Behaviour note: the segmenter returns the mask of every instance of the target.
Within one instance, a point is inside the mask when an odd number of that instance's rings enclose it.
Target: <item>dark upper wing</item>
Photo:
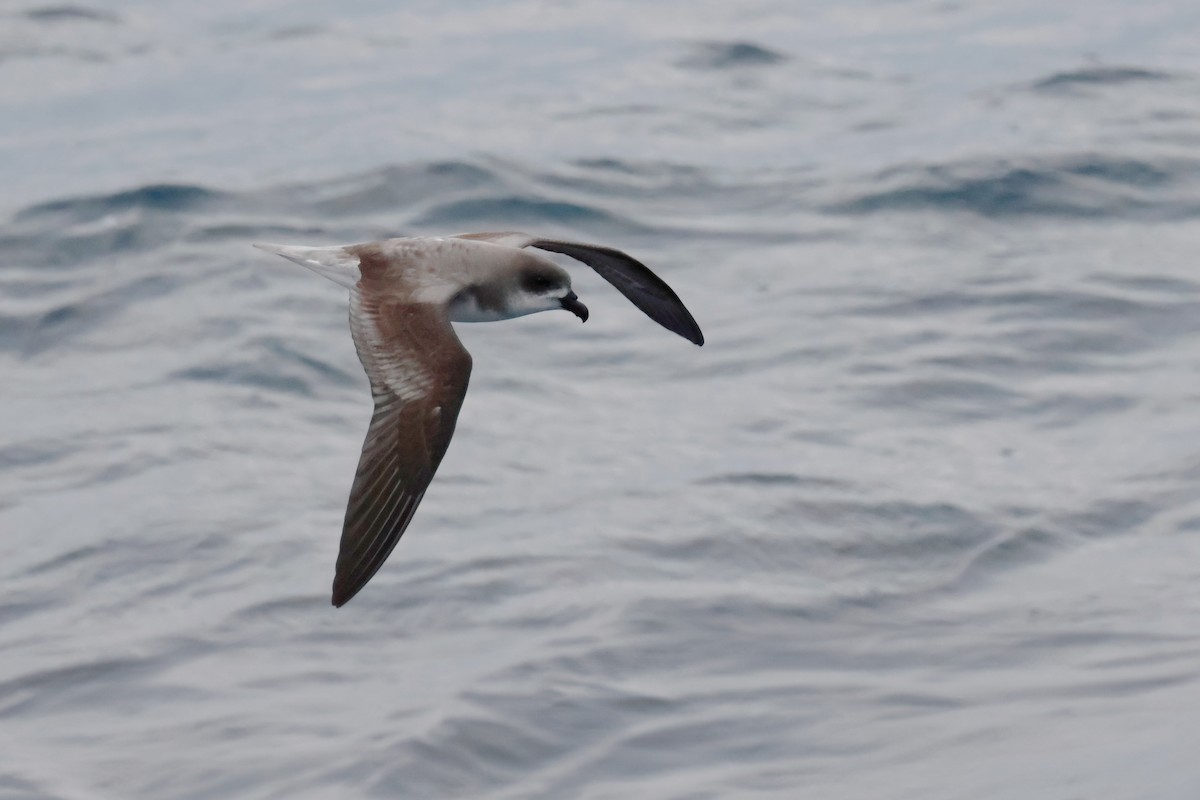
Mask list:
[[[358,353],[371,382],[375,405],[346,512],[331,600],[336,607],[345,604],[370,580],[390,554],[412,518],[447,449],[468,384],[472,360],[459,341],[440,306],[393,302],[356,291],[351,298],[351,326]]]
[[[602,246],[535,238],[529,246],[570,256],[590,266],[647,315],[664,327],[698,345],[704,345],[703,334],[692,316],[672,289],[646,266],[623,252]]]
[[[653,320],[697,345],[703,345],[704,337],[693,317],[673,290],[646,266],[623,252],[602,246],[546,239],[539,239],[515,232],[463,234],[456,238],[476,239],[514,247],[533,247],[566,255],[589,265]]]

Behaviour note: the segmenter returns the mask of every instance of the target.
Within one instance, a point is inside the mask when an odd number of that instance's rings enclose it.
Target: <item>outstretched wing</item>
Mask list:
[[[336,607],[345,604],[369,581],[388,557],[411,520],[448,447],[467,388],[472,361],[451,327],[443,306],[401,302],[374,291],[365,279],[360,290],[352,292],[350,322],[355,345],[371,384],[375,407],[348,502],[333,586],[332,601]]]
[[[673,290],[646,266],[627,254],[611,248],[581,243],[547,239],[540,239],[516,232],[463,234],[457,237],[491,242],[495,244],[520,248],[531,247],[564,254],[590,266],[648,316],[664,327],[698,345],[703,345],[704,337],[693,317]]]

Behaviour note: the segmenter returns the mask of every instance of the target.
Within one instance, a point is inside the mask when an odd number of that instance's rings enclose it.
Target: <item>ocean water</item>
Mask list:
[[[350,798],[1181,798],[1200,793],[1200,258],[1200,11],[1195,2],[605,2],[287,2],[129,2],[54,4],[17,0],[0,7],[0,797],[4,800]],[[572,269],[591,321],[551,313],[459,330],[476,364],[455,440],[414,522],[380,574],[343,610],[327,600],[344,506],[371,408],[348,330],[343,289],[249,246],[255,240],[318,244],[508,228],[608,244],[636,255],[676,287],[707,334],[700,349],[656,327],[587,268]]]

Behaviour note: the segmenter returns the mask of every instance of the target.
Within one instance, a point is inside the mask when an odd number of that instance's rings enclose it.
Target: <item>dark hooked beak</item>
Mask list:
[[[579,301],[577,295],[572,291],[561,299],[561,307],[573,313],[580,318],[582,322],[586,322],[588,318],[589,314],[587,307]]]

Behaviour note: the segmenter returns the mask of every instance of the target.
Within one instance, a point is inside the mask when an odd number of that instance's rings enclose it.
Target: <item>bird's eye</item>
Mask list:
[[[534,273],[526,276],[524,282],[525,288],[529,291],[536,293],[541,293],[553,288],[554,282],[546,275]]]

